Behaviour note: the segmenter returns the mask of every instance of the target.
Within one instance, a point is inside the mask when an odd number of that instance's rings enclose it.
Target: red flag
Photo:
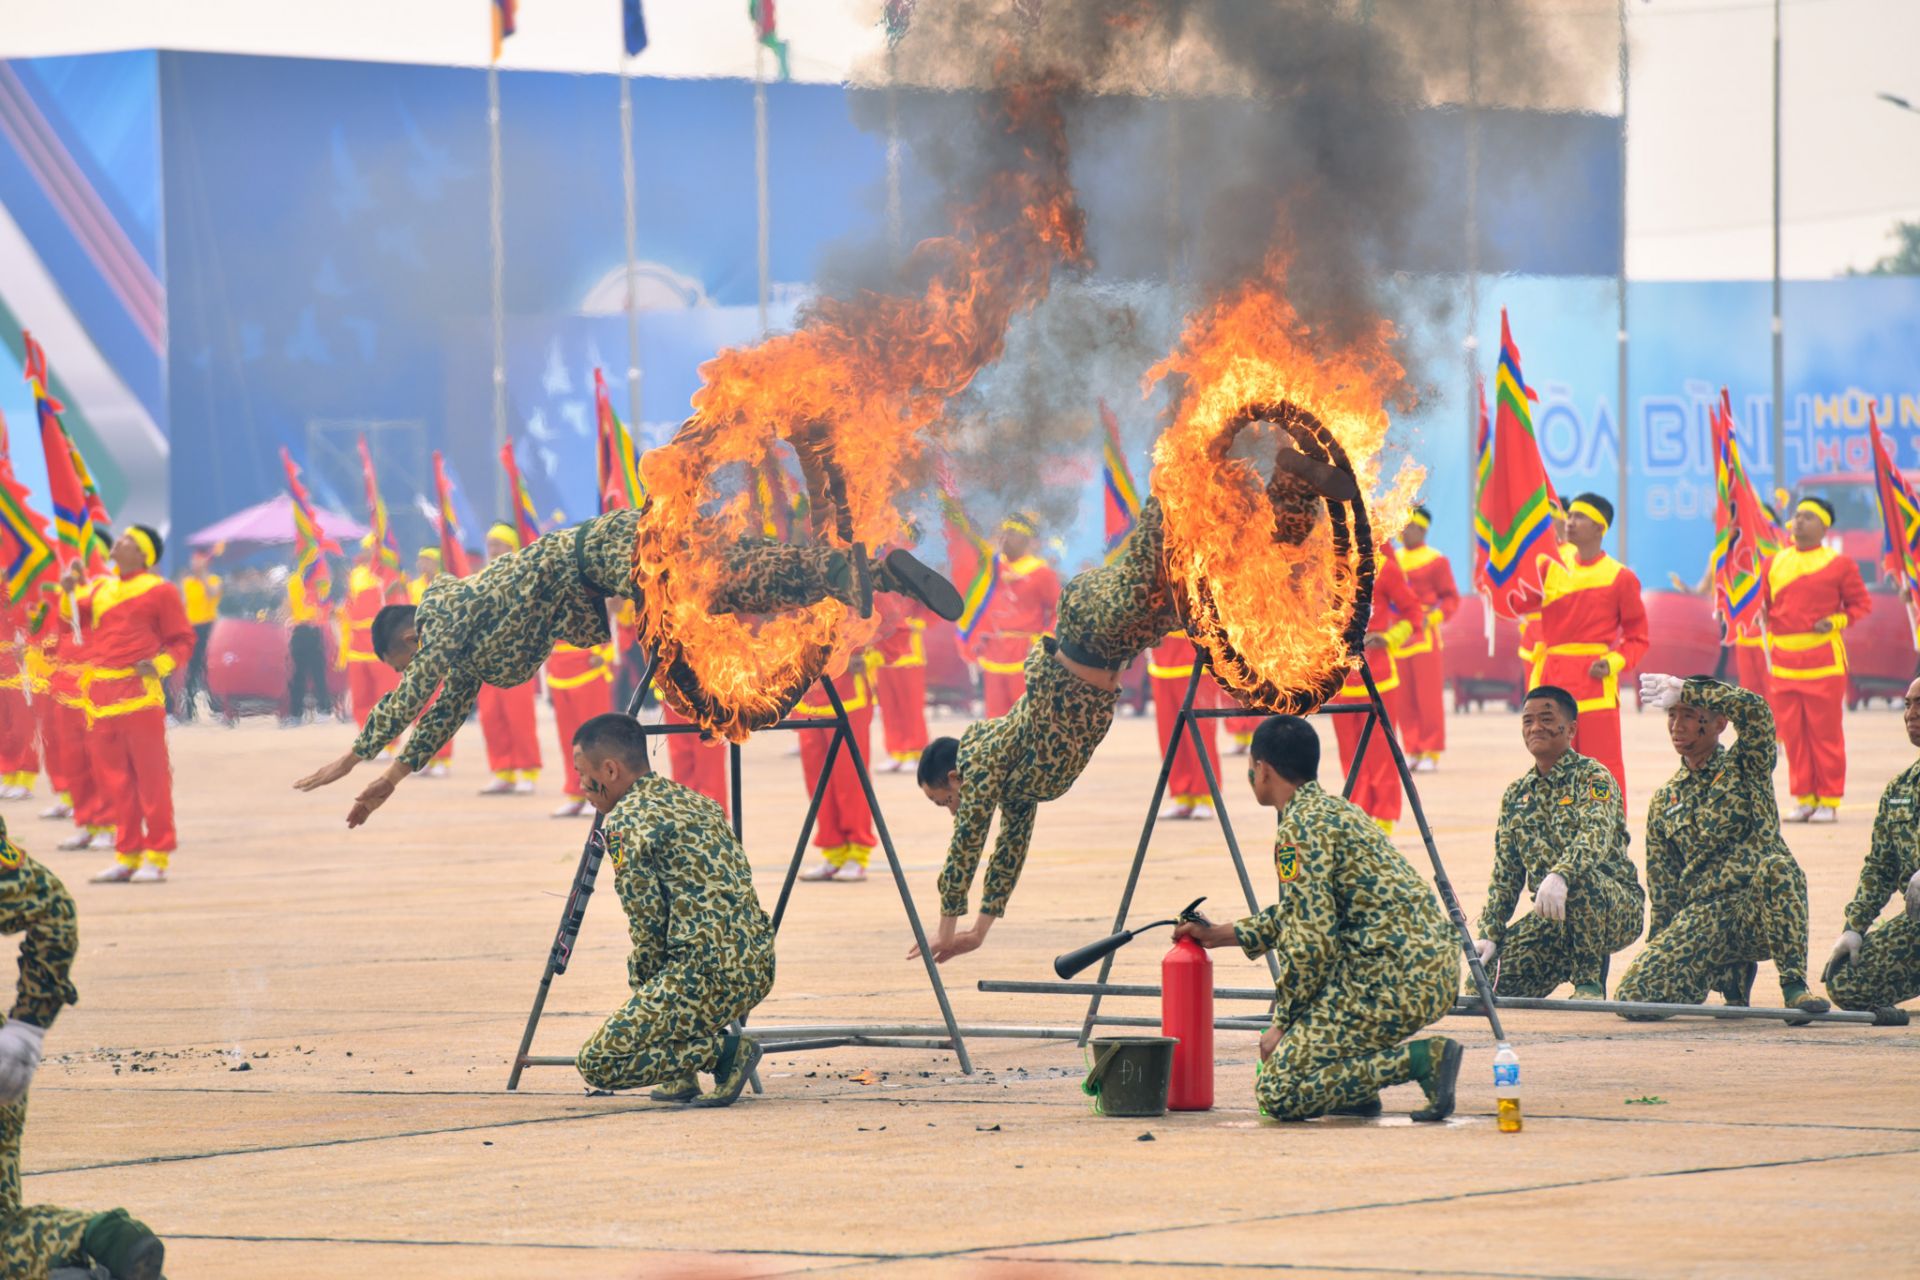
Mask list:
[[[1492,465],[1476,506],[1476,537],[1486,542],[1486,561],[1478,585],[1486,592],[1496,614],[1517,619],[1542,592],[1543,565],[1558,558],[1558,541],[1551,522],[1551,509],[1556,500],[1540,454],[1531,421],[1530,401],[1536,398],[1526,385],[1520,371],[1520,357],[1511,335],[1507,313],[1502,309],[1502,347],[1496,374],[1496,409]]]
[[[594,372],[597,423],[597,469],[601,512],[640,506],[646,495],[639,474],[637,455],[630,433],[614,411],[601,371],[597,367]]]
[[[540,536],[539,523],[533,503],[522,482],[512,443],[502,446],[500,457],[509,480],[509,498],[512,509],[514,526],[522,548],[528,546]]]
[[[432,454],[438,511],[437,522],[443,570],[456,577],[464,577],[471,571],[467,557],[465,538],[460,528],[457,513],[452,499],[453,487],[447,474],[442,454],[437,450]]]
[[[1877,423],[1877,408],[1869,401],[1870,433],[1874,456],[1875,486],[1883,521],[1883,571],[1898,586],[1906,600],[1910,622],[1916,622],[1915,645],[1920,650],[1920,506],[1897,466]]]
[[[1126,462],[1116,419],[1103,398],[1097,403],[1103,426],[1103,466],[1105,563],[1110,563],[1119,556],[1120,549],[1137,522],[1142,503]]]
[[[316,603],[326,600],[331,594],[332,584],[329,555],[342,555],[339,545],[324,532],[300,475],[300,471],[285,446],[280,450],[288,484],[288,492],[293,504],[295,539],[295,571],[305,584],[309,599]]]

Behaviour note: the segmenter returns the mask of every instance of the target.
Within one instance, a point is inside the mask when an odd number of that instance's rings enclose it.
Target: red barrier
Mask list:
[[[1637,667],[1621,673],[1622,701],[1626,701],[1630,688],[1637,704],[1637,672],[1653,672],[1680,676],[1711,675],[1717,671],[1722,658],[1721,625],[1713,616],[1713,600],[1709,596],[1663,591],[1643,591],[1643,601],[1648,614],[1649,649]]]
[[[1870,588],[1872,611],[1845,631],[1849,673],[1849,707],[1857,707],[1870,698],[1887,698],[1899,701],[1916,673],[1917,662],[1914,633],[1906,607],[1897,594],[1889,590]]]

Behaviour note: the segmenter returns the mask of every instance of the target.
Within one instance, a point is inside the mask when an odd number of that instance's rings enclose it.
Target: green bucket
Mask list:
[[[1089,1069],[1081,1089],[1093,1098],[1094,1113],[1111,1117],[1147,1117],[1165,1115],[1174,1053],[1178,1038],[1159,1036],[1118,1036],[1092,1039],[1087,1046]]]

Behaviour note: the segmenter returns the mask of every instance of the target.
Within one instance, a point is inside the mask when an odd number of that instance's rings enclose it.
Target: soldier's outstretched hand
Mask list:
[[[382,775],[369,784],[357,797],[348,814],[347,825],[351,828],[356,828],[366,822],[374,810],[381,806],[393,793],[395,784],[391,778]]]
[[[296,789],[309,792],[337,781],[347,776],[360,762],[359,756],[350,752],[299,780],[295,783]]]
[[[1639,677],[1641,702],[1660,710],[1665,710],[1679,704],[1685,684],[1679,677],[1663,674],[1643,674]]]

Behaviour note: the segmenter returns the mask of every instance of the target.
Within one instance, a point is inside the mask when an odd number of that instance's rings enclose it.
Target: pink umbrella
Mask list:
[[[207,547],[225,543],[291,544],[295,538],[292,502],[286,493],[280,492],[268,500],[234,514],[189,536],[188,543],[194,547]],[[350,546],[366,535],[369,530],[365,524],[343,513],[316,507],[316,514],[326,534],[345,546]]]

